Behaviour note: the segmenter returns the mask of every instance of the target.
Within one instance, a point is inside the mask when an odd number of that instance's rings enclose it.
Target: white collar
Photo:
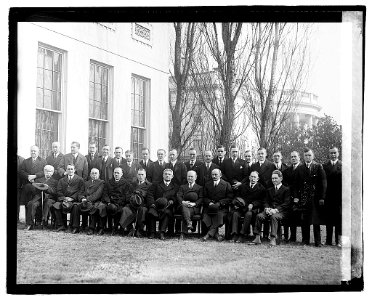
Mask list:
[[[216,181],[212,181],[214,182],[214,185],[218,185],[220,181],[220,180]]]
[[[276,187],[274,186],[277,190],[281,188],[282,184],[282,183],[278,184]]]
[[[338,161],[338,159],[337,159],[334,161],[331,160],[331,164],[333,165],[337,163]]]
[[[170,186],[168,185],[172,182],[169,182],[171,181],[167,182],[163,180],[163,181],[166,186]]]
[[[195,183],[192,183],[191,186],[192,187],[190,187],[190,183],[187,183],[189,184],[187,185],[191,188],[193,187]]]

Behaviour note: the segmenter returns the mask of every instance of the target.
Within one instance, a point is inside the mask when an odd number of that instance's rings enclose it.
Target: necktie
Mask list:
[[[144,168],[146,168],[146,161],[143,161]]]
[[[217,182],[215,182],[214,185],[214,187],[217,187]]]
[[[74,155],[73,161],[74,165],[76,164],[77,156]]]
[[[120,159],[117,159],[118,165],[120,165]]]
[[[36,162],[36,159],[32,159],[32,166],[35,166]]]
[[[69,184],[71,180],[71,176],[69,176],[68,178],[68,182]]]
[[[190,167],[193,168],[194,163],[191,161],[190,163]]]
[[[190,183],[189,186],[190,190],[192,187],[192,185]]]
[[[128,162],[128,166],[131,167],[131,163]]]
[[[252,183],[250,186],[252,190],[254,186],[254,185]]]
[[[94,184],[94,180],[92,180],[92,184]]]
[[[223,164],[222,163],[222,159],[220,157],[219,159],[219,165]]]

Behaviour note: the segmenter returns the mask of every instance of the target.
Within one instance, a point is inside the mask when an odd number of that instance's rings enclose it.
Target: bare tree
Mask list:
[[[253,36],[254,54],[253,58],[254,68],[254,74],[250,77],[247,85],[245,85],[242,91],[242,96],[248,108],[250,118],[252,126],[261,147],[270,148],[274,147],[282,126],[290,116],[290,113],[294,111],[301,95],[300,91],[306,79],[309,65],[308,44],[311,25],[306,25],[279,23],[273,23],[265,24],[260,23],[252,25],[256,34]]]

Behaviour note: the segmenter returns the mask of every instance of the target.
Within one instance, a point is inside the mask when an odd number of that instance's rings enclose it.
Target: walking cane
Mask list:
[[[36,182],[32,183],[32,185],[41,191],[41,202],[42,218],[42,223],[41,228],[44,229],[44,221],[43,217],[44,199],[44,191],[48,189],[49,186],[47,184],[41,183],[35,183]]]
[[[42,221],[41,228],[43,231],[44,227],[44,217],[43,213],[44,205],[43,206],[44,200],[44,192],[42,189],[41,194],[41,205],[42,217]]]

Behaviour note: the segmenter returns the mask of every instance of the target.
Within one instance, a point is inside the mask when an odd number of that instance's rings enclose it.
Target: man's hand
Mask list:
[[[293,199],[294,203],[298,203],[299,202],[299,198],[295,198]]]
[[[87,202],[87,199],[86,198],[82,198],[81,202],[82,200],[82,203]]]
[[[319,201],[319,205],[322,206],[324,205],[324,199],[320,199]]]
[[[248,207],[248,211],[251,211],[253,208],[253,204],[249,204]]]
[[[190,202],[188,203],[188,207],[195,207],[196,205],[196,203]]]
[[[213,202],[210,202],[209,205],[210,206],[214,204]]]
[[[65,200],[63,201],[70,202],[74,201],[74,199],[70,197],[65,197]]]
[[[34,183],[34,179],[36,178],[36,175],[28,175],[28,181],[32,183],[33,181]]]
[[[156,206],[157,205],[154,204],[150,205],[150,208],[156,208]]]
[[[233,185],[232,186],[233,189],[238,189],[239,186],[243,184],[241,182],[237,182]]]
[[[173,200],[169,200],[168,203],[170,205],[174,204],[173,203]]]
[[[238,210],[239,208],[236,204],[234,207],[235,210]]]

